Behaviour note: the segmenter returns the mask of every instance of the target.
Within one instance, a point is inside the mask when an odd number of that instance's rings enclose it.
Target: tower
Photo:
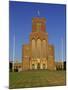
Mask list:
[[[33,64],[33,68],[35,64],[35,69],[37,69],[39,65],[39,69],[43,69],[42,66],[43,68],[42,63],[44,61],[46,65],[45,64],[45,68],[47,68],[47,59],[46,61],[47,55],[47,48],[48,44],[47,46],[48,40],[48,35],[46,31],[46,27],[45,24],[46,26],[45,22],[46,24],[46,19],[44,18],[33,18],[32,21],[32,31],[30,35],[30,39],[31,53],[31,57],[32,61],[31,64]],[[32,68],[31,67],[31,69],[32,69]]]
[[[54,70],[55,66],[54,59],[54,49],[53,45],[49,45],[48,40],[48,33],[46,31],[46,19],[45,18],[41,18],[35,17],[37,18],[33,18],[32,21],[32,32],[30,34],[30,39],[29,37],[30,41],[28,45],[24,45],[23,48],[23,69],[25,70],[32,69],[30,70],[35,69],[45,69]]]

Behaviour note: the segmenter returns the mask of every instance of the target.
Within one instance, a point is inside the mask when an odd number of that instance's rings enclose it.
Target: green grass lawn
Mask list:
[[[9,88],[24,88],[35,87],[39,87],[52,86],[57,86],[61,85],[61,86],[66,84],[66,77],[65,79],[66,75],[65,71],[52,71],[42,70],[38,70],[36,71],[30,71],[16,72],[10,72],[9,75]]]

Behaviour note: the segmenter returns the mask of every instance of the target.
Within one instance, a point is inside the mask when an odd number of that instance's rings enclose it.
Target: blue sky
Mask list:
[[[13,54],[13,38],[15,33],[15,58],[20,61],[22,60],[22,45],[28,43],[29,43],[29,36],[32,30],[32,18],[35,17],[40,17],[38,18],[42,17],[46,18],[46,30],[48,33],[48,39],[49,43],[54,45],[55,49],[55,60],[57,61],[62,59],[62,39],[63,41],[63,61],[65,58],[65,39],[66,35],[65,37],[66,31],[66,7],[65,5],[55,4],[50,4],[32,3],[20,2],[10,1],[9,6],[9,59],[12,60]],[[40,16],[38,16],[38,9],[40,12]]]

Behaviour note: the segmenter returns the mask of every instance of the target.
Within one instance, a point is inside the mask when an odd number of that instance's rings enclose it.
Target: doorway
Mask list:
[[[40,69],[40,63],[37,64],[37,69]]]

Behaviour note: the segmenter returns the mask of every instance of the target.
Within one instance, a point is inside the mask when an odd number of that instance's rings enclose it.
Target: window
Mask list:
[[[38,59],[39,58],[41,57],[41,40],[39,39],[37,39],[37,55],[36,53]]]
[[[45,64],[43,64],[43,69],[45,69]]]
[[[21,66],[18,67],[21,68]]]
[[[40,69],[40,63],[37,64],[37,69]]]
[[[46,58],[47,54],[46,56],[47,52],[46,49],[47,51],[47,45],[46,40],[43,40],[42,43],[42,57],[45,58]]]
[[[32,39],[32,58],[34,59],[36,56],[36,50],[35,41],[36,40]]]
[[[38,33],[41,29],[41,23],[37,23],[37,31]]]
[[[35,65],[33,63],[32,65],[32,69],[34,70],[35,69]]]

